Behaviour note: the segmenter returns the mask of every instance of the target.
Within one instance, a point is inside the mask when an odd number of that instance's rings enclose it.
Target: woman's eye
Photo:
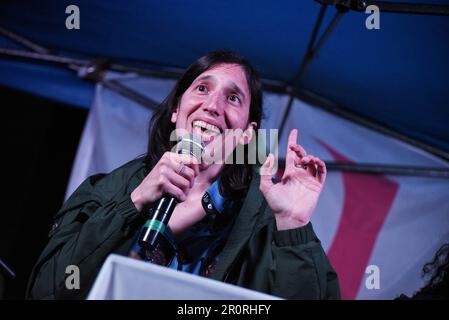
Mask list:
[[[198,85],[197,88],[198,91],[203,92],[207,92],[208,90],[206,86],[204,85]]]
[[[239,97],[235,95],[231,95],[230,97],[229,95],[229,100],[235,103],[240,103],[240,101]]]

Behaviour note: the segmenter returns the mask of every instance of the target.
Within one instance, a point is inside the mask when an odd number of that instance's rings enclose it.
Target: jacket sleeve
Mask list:
[[[289,299],[340,299],[340,292],[337,274],[332,267],[323,249],[319,240],[315,234],[311,222],[304,227],[288,230],[274,231],[272,245],[272,261],[270,283],[272,294]]]
[[[69,199],[55,217],[55,222],[49,236],[49,242],[42,253],[32,271],[27,290],[27,299],[76,299],[85,298],[99,270],[107,255],[111,252],[129,236],[127,231],[140,217],[129,195],[120,192],[110,199],[105,201],[95,187],[98,176],[93,176],[84,181]],[[72,264],[78,267],[80,278],[80,289],[66,289],[66,268]]]

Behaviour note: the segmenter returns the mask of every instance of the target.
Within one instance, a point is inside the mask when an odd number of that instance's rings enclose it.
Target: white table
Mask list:
[[[182,300],[215,300],[219,299],[228,300],[242,299],[261,300],[271,300],[280,298],[262,293],[183,272],[117,255],[110,255],[105,262],[88,296],[88,300],[146,300],[150,299],[167,300],[177,299]]]

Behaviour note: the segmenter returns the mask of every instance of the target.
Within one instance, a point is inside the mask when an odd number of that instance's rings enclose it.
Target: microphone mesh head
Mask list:
[[[176,150],[178,154],[185,154],[190,155],[194,157],[198,160],[201,160],[201,156],[203,151],[204,151],[205,146],[200,136],[196,135],[197,134],[189,133],[191,134],[187,134],[178,140],[178,142],[176,146]]]

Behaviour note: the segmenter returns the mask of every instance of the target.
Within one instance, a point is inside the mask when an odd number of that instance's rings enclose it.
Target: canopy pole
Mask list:
[[[301,86],[303,78],[307,68],[318,53],[340,20],[345,10],[338,10],[324,32],[315,45],[316,40],[327,8],[327,4],[322,4],[316,21],[309,40],[307,49],[298,72],[293,82],[293,87],[291,90],[288,103],[279,127],[279,138],[281,139],[284,133],[285,126],[292,107],[295,96]]]
[[[35,61],[43,63],[51,63],[67,67],[72,70],[77,70],[78,68],[89,64],[91,60],[70,58],[52,54],[31,52],[27,51],[0,47],[0,57],[3,56],[9,59],[28,61]],[[173,68],[158,67],[159,70],[153,69],[146,69],[135,67],[123,66],[125,65],[111,63],[108,67],[108,70],[125,73],[126,72],[138,74],[144,76],[149,76],[170,79],[178,79],[182,74],[184,70]],[[280,81],[267,79],[261,79],[263,88],[269,91],[279,93],[286,93],[288,86],[286,83]]]
[[[416,3],[412,3],[389,1],[363,0],[314,0],[322,4],[333,5],[338,8],[341,7],[354,11],[361,12],[365,12],[366,8],[371,5],[374,5],[378,7],[380,12],[396,13],[403,14],[433,15],[442,16],[449,16],[449,5],[441,4]]]
[[[430,15],[445,16],[449,16],[449,5],[437,4],[406,3],[398,2],[376,1],[372,1],[368,0],[364,2],[366,6],[373,5],[377,6],[381,12],[397,13],[406,14]],[[365,8],[361,11],[365,12]]]
[[[439,167],[427,167],[417,166],[395,165],[368,163],[351,163],[345,162],[325,161],[327,170],[328,172],[333,171],[340,171],[364,174],[389,175],[392,176],[401,176],[420,177],[449,179],[449,168]],[[279,159],[278,163],[280,168],[285,168],[285,159]]]
[[[43,54],[50,53],[50,50],[39,45],[31,41],[12,32],[0,26],[0,35],[2,35],[25,47],[35,52],[41,53]]]
[[[79,77],[88,80],[98,83],[101,83],[104,87],[117,93],[133,101],[150,110],[155,110],[159,105],[159,103],[127,87],[118,81],[113,79],[110,80],[105,78],[105,73],[109,68],[109,61],[102,59],[98,59],[96,60],[90,61],[88,65],[82,66],[78,66],[71,63],[70,68],[76,70]]]
[[[331,171],[344,171],[360,173],[367,174],[377,174],[399,176],[407,176],[435,178],[440,178],[449,179],[449,168],[438,168],[428,167],[408,166],[390,165],[368,164],[357,164],[349,163],[331,162],[327,162],[326,165],[327,169]]]
[[[40,62],[58,64],[64,66],[71,65],[69,64],[83,65],[87,64],[90,60],[82,59],[78,59],[63,57],[56,55],[45,53],[30,52],[28,51],[15,49],[5,48],[0,47],[0,56],[4,56],[11,59],[23,60],[27,61],[32,60]]]
[[[361,116],[352,111],[350,111],[343,106],[339,105],[312,92],[304,90],[297,92],[297,98],[309,104],[313,107],[321,109],[326,112],[330,113],[366,128],[368,128],[383,135],[388,136],[408,144],[431,154],[446,161],[449,161],[449,152],[420,141],[411,137],[405,135],[383,124],[377,122],[364,116]]]
[[[119,82],[115,80],[104,80],[100,82],[105,87],[118,93],[149,109],[154,111],[158,107],[159,103],[128,88]]]

